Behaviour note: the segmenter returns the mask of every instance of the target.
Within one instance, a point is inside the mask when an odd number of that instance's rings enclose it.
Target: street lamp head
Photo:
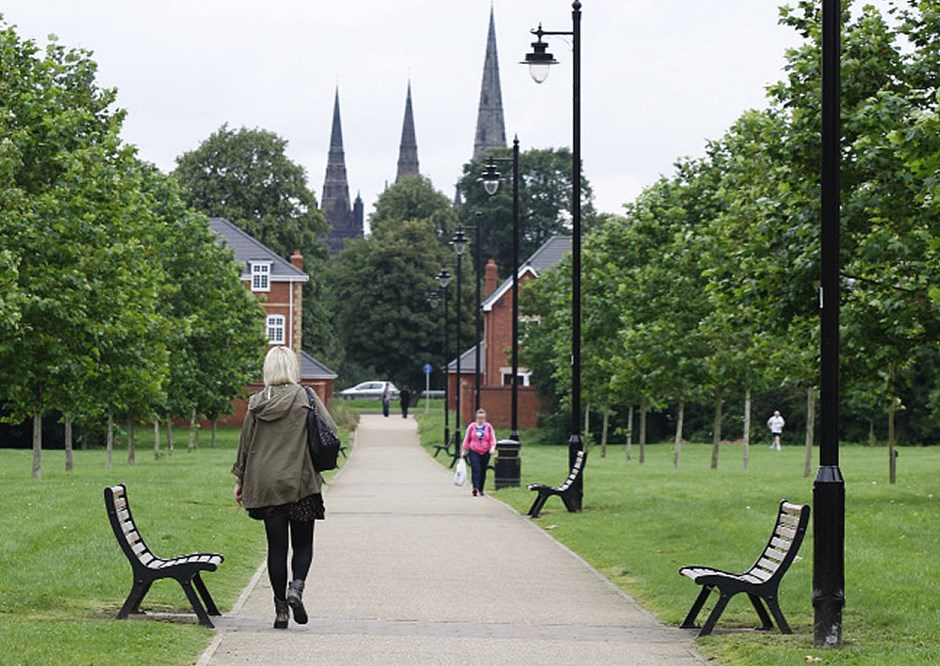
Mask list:
[[[537,41],[531,43],[532,49],[531,53],[526,54],[525,59],[521,64],[528,64],[530,75],[536,83],[542,83],[547,79],[551,65],[558,64],[551,53],[547,52],[547,45],[541,38],[545,34],[540,23],[539,27],[531,32],[537,36]]]
[[[494,159],[490,156],[482,176],[477,181],[482,182],[484,189],[488,195],[492,196],[497,192],[501,178],[501,173],[497,170]]]
[[[440,295],[437,289],[431,289],[429,291],[427,299],[432,308],[436,308],[440,302]]]
[[[468,243],[468,240],[461,226],[457,230],[451,242],[455,252],[458,256],[462,255],[466,248]]]
[[[437,277],[438,283],[442,289],[446,289],[446,288],[450,283],[452,279],[452,275],[447,271],[446,267],[441,269],[441,270]]]

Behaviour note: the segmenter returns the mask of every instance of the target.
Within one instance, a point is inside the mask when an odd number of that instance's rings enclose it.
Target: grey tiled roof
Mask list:
[[[305,351],[301,351],[300,355],[301,369],[301,379],[335,379],[338,375],[324,365]]]
[[[225,245],[235,251],[236,259],[243,267],[243,279],[249,279],[248,266],[249,261],[272,261],[271,281],[305,282],[309,281],[309,276],[269,248],[224,218],[209,218],[209,225],[218,236],[223,240]]]
[[[474,374],[475,370],[476,362],[475,354],[476,346],[471,346],[461,355],[460,360],[461,366],[460,371],[461,375],[466,374]],[[480,345],[481,373],[485,373],[485,364],[486,346],[485,341],[481,341]],[[447,374],[456,373],[457,370],[455,357],[448,365],[446,370]]]
[[[518,274],[520,278],[527,273],[533,272],[537,278],[545,271],[549,269],[571,251],[571,236],[554,235],[549,239],[524,262],[519,267]],[[513,278],[509,277],[498,286],[483,302],[481,306],[484,311],[490,311],[495,303],[511,288]]]

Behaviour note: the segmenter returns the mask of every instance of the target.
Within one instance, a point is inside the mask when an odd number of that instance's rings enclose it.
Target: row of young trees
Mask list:
[[[33,476],[41,475],[42,417],[52,411],[62,415],[66,425],[67,468],[71,467],[72,423],[110,433],[115,418],[134,420],[186,416],[196,412],[212,416],[227,409],[232,397],[256,374],[264,340],[260,307],[241,285],[232,254],[219,246],[205,219],[185,206],[177,182],[136,158],[134,149],[119,138],[124,113],[114,109],[115,92],[95,85],[96,66],[85,51],[67,49],[54,41],[42,52],[33,41],[21,39],[13,28],[0,23],[0,372],[3,421],[33,420]]]
[[[820,24],[817,3],[805,0],[781,11],[781,22],[799,31],[804,43],[786,54],[786,79],[768,89],[768,108],[745,112],[720,139],[709,143],[704,157],[679,161],[674,174],[661,179],[583,241],[583,383],[587,401],[599,408],[639,405],[642,417],[648,409],[676,410],[675,462],[678,466],[685,405],[713,405],[714,468],[722,429],[722,407],[726,400],[743,401],[745,446],[749,435],[750,399],[756,394],[786,387],[802,391],[807,399],[806,442],[812,445],[814,388],[818,380],[818,317],[820,186]],[[869,5],[850,13],[850,3],[845,3],[842,67],[842,404],[849,435],[852,422],[881,422],[893,448],[897,413],[906,409],[905,442],[934,443],[940,440],[940,256],[940,112],[937,105],[940,63],[940,9],[934,3],[890,2],[887,16]],[[569,268],[538,282],[528,294],[527,310],[542,322],[528,329],[523,346],[529,367],[555,368],[548,387],[564,396],[569,381],[567,357]]]

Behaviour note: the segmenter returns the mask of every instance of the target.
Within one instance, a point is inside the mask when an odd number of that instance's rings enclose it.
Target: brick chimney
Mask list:
[[[290,257],[290,263],[299,270],[303,271],[304,265],[304,260],[302,255],[299,249],[295,249]]]
[[[494,292],[498,285],[498,270],[497,265],[491,257],[485,266],[485,280],[484,287],[485,289],[484,298],[486,298]]]

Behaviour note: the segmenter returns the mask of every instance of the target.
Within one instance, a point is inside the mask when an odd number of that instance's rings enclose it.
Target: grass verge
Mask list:
[[[4,506],[0,537],[0,665],[129,664],[178,665],[194,663],[212,639],[212,631],[198,625],[181,588],[174,580],[157,581],[143,602],[144,610],[185,614],[186,618],[114,620],[131,587],[131,568],[112,533],[104,505],[103,488],[124,481],[135,518],[148,545],[160,556],[173,556],[196,551],[221,552],[226,559],[217,571],[204,574],[204,580],[223,613],[229,610],[264,558],[265,548],[263,529],[236,505],[232,497],[234,478],[230,473],[237,445],[238,429],[219,430],[216,448],[182,449],[158,457],[138,444],[135,466],[126,464],[126,449],[116,448],[112,469],[106,469],[104,450],[75,451],[75,470],[65,473],[63,451],[44,451],[42,479],[31,479],[32,451],[0,449],[0,506]],[[342,442],[352,444],[349,431],[341,432]]]
[[[604,459],[597,447],[590,451],[585,473],[584,512],[568,514],[559,498],[550,499],[536,524],[584,558],[603,575],[628,592],[667,625],[679,625],[700,588],[676,573],[680,566],[700,564],[738,571],[748,568],[766,544],[780,498],[812,505],[813,478],[803,478],[803,448],[787,447],[776,453],[763,446],[751,447],[749,471],[743,471],[741,446],[722,445],[718,470],[710,470],[711,444],[684,445],[679,468],[674,468],[672,444],[647,445],[645,463],[639,464],[636,444],[631,461],[626,459],[624,446],[610,446]],[[840,467],[846,480],[844,647],[824,650],[813,648],[813,609],[811,603],[813,556],[812,522],[798,559],[784,578],[780,589],[781,607],[795,634],[745,630],[760,624],[746,597],[737,595],[723,614],[715,634],[695,642],[706,657],[728,666],[766,666],[798,663],[884,665],[940,664],[940,582],[934,564],[940,543],[936,519],[940,492],[937,481],[940,447],[901,449],[897,485],[887,482],[887,448],[842,446]],[[493,491],[492,495],[525,514],[534,498],[525,484],[533,482],[560,484],[567,474],[567,447],[538,443],[539,433],[522,432],[521,487]],[[422,444],[430,451],[442,437],[442,415],[420,416]],[[708,604],[698,620],[703,621],[712,604]],[[440,455],[437,460],[446,466],[451,461]]]

